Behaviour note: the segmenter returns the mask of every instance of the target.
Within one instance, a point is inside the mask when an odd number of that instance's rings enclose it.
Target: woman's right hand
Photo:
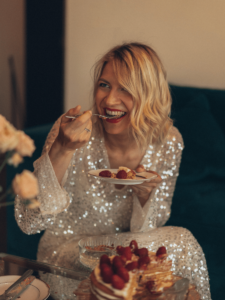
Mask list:
[[[77,107],[70,109],[67,113],[62,116],[61,122],[58,135],[53,144],[49,152],[49,157],[51,161],[54,170],[59,183],[61,182],[66,170],[68,167],[72,157],[75,150],[83,146],[90,139],[92,127],[92,123],[91,119],[92,113],[91,111],[87,111],[77,118],[76,119],[66,118],[66,116],[73,116],[80,113],[81,106],[77,106]]]
[[[62,152],[73,152],[77,149],[83,146],[90,139],[92,127],[92,123],[91,119],[92,113],[91,111],[87,111],[82,114],[82,115],[75,119],[68,118],[65,116],[73,116],[80,113],[81,107],[79,104],[77,107],[70,109],[67,113],[62,116],[61,122],[58,135],[55,142],[60,146]]]

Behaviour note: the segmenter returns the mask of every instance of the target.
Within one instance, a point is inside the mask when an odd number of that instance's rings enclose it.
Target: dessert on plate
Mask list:
[[[106,170],[100,172],[98,176],[111,178],[126,179],[135,179],[136,174],[135,171],[132,170],[126,167],[122,167],[122,166],[118,169],[117,173],[114,173],[106,169]]]

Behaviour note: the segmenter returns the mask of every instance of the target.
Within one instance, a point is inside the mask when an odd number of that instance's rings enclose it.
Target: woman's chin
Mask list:
[[[116,135],[127,135],[129,133],[129,129],[127,127],[123,128],[119,127],[121,128],[119,128],[108,126],[104,126],[105,131],[107,134]]]

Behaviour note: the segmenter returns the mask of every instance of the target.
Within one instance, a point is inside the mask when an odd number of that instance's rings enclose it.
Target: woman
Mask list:
[[[73,121],[66,117],[78,115],[81,110],[80,106],[71,109],[56,122],[48,136],[42,155],[34,164],[36,175],[39,181],[40,191],[39,200],[42,206],[34,210],[25,210],[23,204],[18,200],[16,206],[16,216],[18,224],[23,231],[30,234],[46,230],[40,242],[38,252],[38,260],[66,267],[71,268],[78,254],[78,242],[82,237],[90,235],[112,234],[130,231],[128,239],[134,239],[153,250],[162,245],[166,246],[168,252],[173,260],[175,270],[177,274],[187,277],[196,285],[199,292],[204,299],[210,299],[208,274],[204,255],[201,248],[190,232],[184,228],[168,227],[162,228],[170,216],[171,202],[179,169],[183,144],[182,138],[178,130],[173,126],[170,118],[171,98],[165,72],[161,62],[154,50],[145,45],[137,43],[131,43],[116,47],[109,51],[95,66],[94,87],[94,103],[93,112],[103,115],[117,115],[119,119],[97,119],[93,123],[92,111],[87,111]],[[157,178],[150,182],[131,186],[113,185],[87,175],[89,170],[111,168],[116,169],[120,166],[125,166],[139,172],[146,170],[157,173]]]

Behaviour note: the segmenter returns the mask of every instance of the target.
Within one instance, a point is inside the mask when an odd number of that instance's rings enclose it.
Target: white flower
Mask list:
[[[21,198],[26,199],[30,199],[35,197],[38,195],[39,191],[37,178],[31,172],[27,170],[24,170],[21,174],[17,174],[13,180],[12,185],[13,189],[15,194],[18,194]]]
[[[19,141],[18,134],[17,136],[17,131],[1,114],[0,116],[0,152],[3,153],[8,152],[6,151],[14,150],[17,145]]]
[[[31,157],[35,149],[34,143],[32,139],[22,131],[18,130],[17,132],[18,140],[19,141],[15,149],[21,156],[29,156]]]
[[[14,153],[8,160],[8,164],[10,165],[14,165],[12,166],[17,167],[23,160],[23,158],[18,153]]]

